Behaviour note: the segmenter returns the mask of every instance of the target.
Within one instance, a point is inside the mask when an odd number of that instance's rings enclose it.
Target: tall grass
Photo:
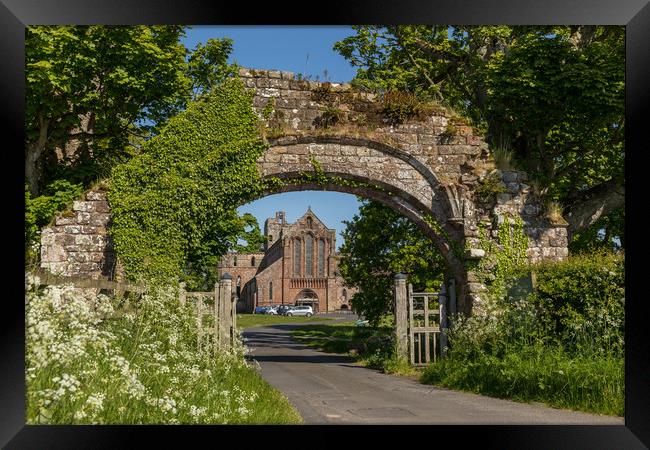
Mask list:
[[[301,423],[301,418],[285,398],[262,379],[253,367],[247,365],[243,357],[244,347],[238,346],[231,351],[214,352],[207,340],[200,351],[197,347],[196,319],[190,304],[181,307],[173,290],[163,289],[148,293],[136,301],[97,295],[69,287],[51,287],[41,290],[26,276],[26,308],[27,422],[32,424],[192,424]]]
[[[624,255],[603,253],[568,258],[561,262],[540,264],[533,268],[537,276],[537,285],[534,293],[523,298],[490,298],[485,313],[468,318],[457,317],[448,333],[450,345],[448,356],[427,367],[422,377],[422,382],[515,400],[544,402],[552,406],[620,416],[624,414]]]
[[[588,356],[569,356],[560,347],[534,346],[512,349],[501,356],[482,354],[470,360],[451,354],[426,368],[421,380],[423,383],[439,385],[507,399],[542,402],[554,407],[573,409],[595,413],[622,416],[624,412],[624,359],[613,355],[596,357]]]

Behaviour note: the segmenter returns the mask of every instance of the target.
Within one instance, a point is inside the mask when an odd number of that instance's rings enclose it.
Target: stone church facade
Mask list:
[[[350,309],[350,298],[357,289],[345,286],[338,269],[339,256],[336,251],[336,230],[328,228],[309,208],[295,223],[287,223],[284,211],[276,212],[275,218],[269,218],[265,221],[264,230],[267,240],[264,251],[259,253],[230,253],[224,256],[218,266],[218,275],[228,273],[232,276],[237,297],[237,312],[252,312],[255,307],[286,304],[291,305],[311,305],[315,312],[328,312]]]

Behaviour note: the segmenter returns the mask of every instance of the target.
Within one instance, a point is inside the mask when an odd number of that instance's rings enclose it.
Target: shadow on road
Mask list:
[[[337,364],[349,363],[354,362],[354,358],[333,354],[328,354],[320,353],[322,354],[308,355],[257,355],[250,357],[260,362],[271,362],[294,363],[314,363]]]

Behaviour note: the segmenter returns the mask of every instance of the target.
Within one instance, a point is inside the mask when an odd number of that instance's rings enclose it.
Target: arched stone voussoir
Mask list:
[[[431,171],[415,157],[388,145],[366,139],[342,136],[289,136],[270,141],[271,145],[257,160],[259,171],[262,177],[275,176],[282,177],[289,173],[311,172],[319,170],[328,173],[335,173],[350,177],[358,177],[393,187],[395,191],[407,193],[427,210],[432,210],[436,219],[444,223],[450,209],[448,197],[440,194],[440,184]]]
[[[420,174],[423,178],[427,180],[433,190],[441,183],[431,169],[425,164],[409,152],[392,145],[374,140],[369,137],[359,136],[351,136],[340,134],[303,134],[301,135],[290,135],[268,140],[270,148],[277,147],[283,147],[304,144],[332,144],[344,146],[361,147],[372,149],[405,162]]]

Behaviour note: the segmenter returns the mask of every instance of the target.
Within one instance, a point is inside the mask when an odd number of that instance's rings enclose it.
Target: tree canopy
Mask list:
[[[475,126],[484,131],[492,150],[510,155],[514,165],[529,172],[548,201],[558,201],[563,208],[571,236],[593,227],[612,226],[607,235],[612,238],[624,228],[618,222],[624,203],[624,28],[615,26],[437,26],[404,26],[354,26],[356,34],[336,43],[333,48],[359,69],[353,81],[356,85],[377,91],[403,90],[444,102],[472,120]]]
[[[376,201],[364,200],[357,215],[349,221],[344,222],[346,226],[342,234],[344,243],[340,250],[341,257],[339,265],[339,269],[346,283],[360,290],[351,297],[351,303],[355,310],[374,322],[378,321],[382,315],[392,311],[392,292],[394,275],[399,272],[405,273],[416,290],[436,289],[440,287],[444,266],[442,257],[431,242],[415,224],[392,209]]]

